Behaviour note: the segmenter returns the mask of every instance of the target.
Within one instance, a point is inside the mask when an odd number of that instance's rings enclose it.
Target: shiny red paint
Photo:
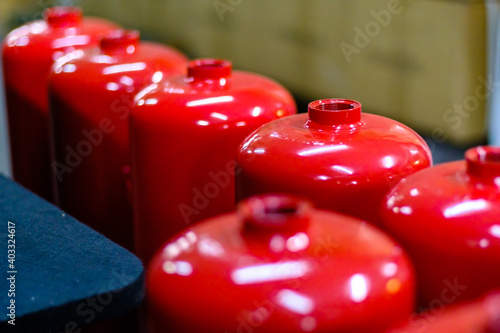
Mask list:
[[[136,243],[138,254],[145,261],[149,260],[156,249],[170,237],[190,224],[235,209],[234,182],[235,156],[239,143],[255,129],[267,122],[297,112],[293,98],[280,84],[256,74],[231,70],[231,63],[223,60],[201,59],[190,63],[187,74],[175,76],[149,86],[136,96],[136,103],[131,115],[132,159],[135,206]]]
[[[432,159],[430,151],[424,140],[409,128],[391,119],[361,112],[361,104],[355,101],[339,99],[328,99],[312,102],[309,106],[309,113],[292,116],[271,122],[253,133],[241,144],[237,159],[240,167],[236,180],[238,200],[254,195],[276,191],[300,195],[312,200],[317,207],[347,214],[378,224],[379,220],[379,208],[386,194],[400,179],[432,164]]]
[[[383,227],[398,240],[408,251],[416,266],[421,307],[427,307],[437,301],[447,304],[462,300],[479,297],[489,290],[500,286],[500,147],[477,147],[466,152],[466,160],[442,164],[419,172],[404,179],[388,194],[383,210]]]
[[[49,86],[55,158],[51,165],[54,170],[59,204],[62,209],[128,249],[133,249],[133,220],[131,203],[128,188],[130,181],[129,132],[128,117],[135,93],[146,85],[163,77],[184,72],[188,59],[175,49],[155,43],[139,42],[139,32],[118,30],[105,35],[98,48],[74,52],[57,61],[53,68]]]
[[[49,161],[48,120],[47,80],[50,68],[54,61],[66,53],[74,50],[97,45],[99,37],[104,33],[117,28],[116,24],[105,20],[93,18],[82,18],[81,9],[70,7],[55,7],[45,11],[43,20],[28,23],[14,30],[7,35],[3,43],[3,66],[5,83],[13,172],[14,179],[22,185],[46,199],[51,200],[52,194]]]
[[[411,264],[401,248],[387,236],[370,225],[353,218],[330,212],[316,210],[306,201],[286,195],[273,194],[253,197],[239,204],[237,212],[216,217],[188,228],[171,239],[153,258],[146,274],[147,304],[149,308],[150,333],[177,332],[273,332],[382,332],[407,318],[413,312],[414,298],[414,276]]]
[[[423,313],[418,316],[413,316],[404,326],[390,330],[386,333],[496,333],[500,332],[500,293],[497,292],[475,301],[455,305],[445,309],[441,308],[437,308]]]

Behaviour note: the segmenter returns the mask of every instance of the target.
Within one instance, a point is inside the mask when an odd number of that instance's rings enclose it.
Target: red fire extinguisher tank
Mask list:
[[[381,116],[361,113],[361,103],[352,100],[336,99],[325,99],[310,103],[308,114],[295,115],[271,122],[262,127],[247,137],[240,147],[237,159],[239,165],[236,178],[237,190],[237,199],[243,199],[253,195],[278,191],[304,196],[312,201],[317,207],[347,214],[378,224],[380,207],[385,195],[400,179],[433,164],[430,151],[424,140],[412,130],[398,122]]]
[[[54,171],[60,208],[129,249],[133,249],[133,219],[128,187],[130,183],[129,130],[128,118],[134,95],[146,85],[167,76],[184,72],[187,58],[177,50],[163,45],[140,41],[139,33],[135,31],[118,30],[105,35],[98,48],[74,52],[56,62],[52,71],[49,86],[52,126],[54,137],[55,160],[51,165]]]
[[[4,74],[13,171],[14,179],[22,185],[44,198],[51,201],[52,197],[49,156],[48,123],[47,80],[50,68],[54,61],[66,53],[74,50],[97,45],[98,39],[102,34],[117,28],[115,24],[105,20],[93,18],[82,18],[82,13],[79,8],[69,7],[55,7],[47,9],[44,13],[44,20],[35,21],[24,25],[10,32],[4,40],[2,53]]]
[[[237,212],[213,218],[188,228],[175,236],[155,255],[146,273],[146,284],[151,333],[176,332],[180,333],[205,332],[340,332],[382,332],[409,317],[413,310],[414,294],[414,275],[409,261],[402,249],[387,236],[370,225],[348,216],[313,209],[308,202],[286,195],[273,194],[253,197],[239,204]]]
[[[407,249],[416,267],[419,289],[419,299],[422,307],[428,307],[436,300],[442,300],[446,304],[479,297],[491,289],[500,288],[500,147],[486,147],[472,148],[465,153],[466,160],[442,164],[419,172],[404,179],[388,194],[383,210],[383,226],[391,234]]]
[[[148,260],[157,248],[170,237],[190,224],[218,214],[232,211],[234,207],[234,172],[237,147],[244,138],[264,123],[297,112],[293,97],[279,84],[267,78],[248,72],[232,71],[230,62],[224,60],[203,59],[191,61],[186,74],[171,77],[147,87],[136,96],[136,103],[131,115],[131,127],[135,218],[138,254],[144,260]]]

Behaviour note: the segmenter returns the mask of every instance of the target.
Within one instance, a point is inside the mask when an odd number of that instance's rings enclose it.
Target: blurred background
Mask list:
[[[486,143],[489,134],[493,144],[500,126],[490,110],[496,110],[496,46],[498,7],[498,0],[369,0],[199,0],[195,1],[171,0],[0,0],[0,37],[4,37],[12,29],[26,22],[41,18],[44,9],[51,6],[70,5],[82,6],[85,15],[109,18],[128,28],[140,30],[143,39],[162,42],[178,48],[193,58],[204,57],[226,58],[232,61],[235,68],[262,73],[278,81],[291,90],[299,104],[299,111],[305,112],[309,101],[322,98],[341,97],[361,101],[364,111],[391,117],[408,125],[425,137],[431,148],[436,163],[462,158],[464,149],[475,145]],[[0,92],[0,172],[10,174],[5,109],[2,86]]]

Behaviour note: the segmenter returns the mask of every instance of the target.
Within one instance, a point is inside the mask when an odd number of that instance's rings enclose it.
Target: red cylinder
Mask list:
[[[427,307],[437,299],[449,303],[478,297],[491,289],[500,288],[500,147],[477,147],[466,152],[466,160],[442,164],[430,169],[423,170],[404,179],[389,193],[383,209],[383,227],[400,241],[412,257],[417,269],[420,302],[423,307]]]
[[[188,228],[171,239],[153,258],[146,274],[147,304],[149,308],[151,333],[175,332],[296,332],[382,332],[407,318],[413,310],[414,294],[414,275],[409,261],[402,249],[387,236],[368,224],[346,216],[313,209],[308,202],[286,195],[266,195],[253,197],[239,204],[237,212],[217,217]]]
[[[146,88],[136,96],[136,105],[131,114],[131,126],[135,217],[138,255],[147,262],[158,247],[170,237],[190,224],[218,214],[232,211],[234,207],[234,180],[235,156],[239,143],[255,129],[267,122],[297,112],[293,98],[282,86],[267,78],[255,74],[231,70],[231,63],[223,60],[203,59],[190,62],[187,74],[167,78]]]
[[[133,220],[129,189],[130,183],[129,130],[128,117],[135,93],[151,82],[157,82],[163,77],[183,72],[188,59],[175,49],[163,45],[139,41],[139,32],[118,30],[108,34],[100,41],[100,48],[84,51],[76,51],[55,63],[50,79],[49,90],[54,141],[55,160],[51,165],[54,171],[60,207],[78,219],[104,234],[114,241],[129,249],[133,249]]]
[[[448,332],[453,333],[496,333],[500,332],[500,294],[497,292],[475,301],[455,305],[445,309],[443,306],[437,305],[436,308],[429,310],[417,316],[412,316],[405,325],[388,331],[387,333],[444,333]]]
[[[309,114],[301,114],[277,120],[265,125],[247,137],[240,147],[237,159],[241,169],[236,179],[237,191],[237,199],[242,199],[253,195],[277,191],[305,196],[320,208],[345,213],[378,224],[379,220],[379,209],[386,193],[402,178],[431,165],[432,161],[430,150],[422,138],[409,128],[391,119],[361,112],[361,104],[355,101],[340,99],[326,99],[309,103]]]
[[[44,198],[52,200],[51,175],[49,158],[47,80],[50,68],[54,61],[63,55],[74,50],[97,45],[98,39],[102,34],[117,28],[115,24],[101,19],[89,18],[82,18],[81,9],[72,7],[57,7],[48,9],[44,13],[44,20],[36,21],[24,25],[10,32],[5,39],[3,45],[3,63],[13,171],[14,179],[22,185]]]

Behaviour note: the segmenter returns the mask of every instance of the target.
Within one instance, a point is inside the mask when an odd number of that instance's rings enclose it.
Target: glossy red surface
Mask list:
[[[467,160],[448,163],[421,171],[402,180],[390,193],[383,208],[383,225],[408,251],[416,266],[418,281],[420,302],[423,307],[428,307],[432,302],[441,301],[447,304],[466,299],[477,298],[489,290],[500,286],[500,148],[486,147],[477,147],[466,152]]]
[[[235,202],[234,185],[235,156],[239,143],[255,129],[267,122],[297,112],[293,98],[281,85],[260,75],[238,71],[231,72],[231,64],[225,60],[203,59],[190,62],[187,75],[178,75],[148,86],[136,96],[136,105],[131,114],[131,124],[135,219],[137,240],[136,245],[139,256],[147,261],[165,240],[192,223],[223,213],[233,211]]]
[[[14,179],[22,185],[46,199],[52,199],[52,194],[49,161],[47,79],[50,68],[54,61],[66,53],[78,49],[97,45],[99,37],[104,33],[118,27],[116,24],[101,19],[89,18],[81,18],[81,12],[78,8],[66,7],[49,8],[45,13],[45,19],[29,23],[14,30],[7,35],[3,43],[3,66],[5,82],[8,118]]]
[[[349,214],[377,224],[379,223],[379,208],[387,192],[402,178],[431,165],[432,161],[430,150],[422,138],[409,128],[391,119],[371,114],[361,113],[361,104],[355,101],[338,99],[328,99],[314,102],[309,104],[309,114],[296,115],[271,122],[253,133],[241,144],[237,159],[241,167],[236,179],[238,200],[254,195],[276,191],[304,196],[313,201],[316,206],[320,208]]]
[[[146,85],[163,77],[181,73],[185,70],[187,58],[175,49],[163,45],[139,41],[139,32],[118,30],[111,32],[102,39],[100,47],[83,51],[76,51],[57,61],[50,77],[49,90],[54,141],[55,161],[50,165],[54,168],[60,208],[129,249],[133,249],[133,220],[129,189],[130,183],[129,129],[128,118],[134,95]]]
[[[500,332],[500,293],[495,293],[474,302],[457,304],[446,309],[439,307],[411,318],[405,326],[390,330],[386,333],[496,333]]]
[[[156,254],[147,271],[146,284],[149,313],[150,332],[293,332],[382,332],[407,318],[414,309],[414,275],[409,261],[400,247],[384,234],[368,224],[352,218],[334,213],[312,209],[308,202],[285,195],[267,195],[253,198],[239,204],[237,212],[220,216],[188,228],[174,237]]]

